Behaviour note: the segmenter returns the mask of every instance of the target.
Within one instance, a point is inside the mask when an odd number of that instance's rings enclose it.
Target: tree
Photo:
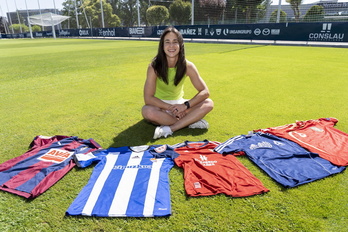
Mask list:
[[[156,5],[149,7],[146,12],[146,17],[148,22],[152,25],[161,25],[166,22],[169,18],[169,13],[168,9],[164,6]]]
[[[287,3],[290,3],[292,10],[294,11],[295,21],[298,22],[300,21],[300,12],[299,7],[302,3],[302,0],[286,0]]]
[[[271,16],[269,20],[269,23],[275,23],[277,22],[277,18],[278,10],[274,10],[271,14]],[[287,20],[287,16],[286,12],[285,12],[282,10],[280,10],[280,14],[279,23],[285,23]]]
[[[179,25],[183,25],[188,24],[191,17],[191,12],[192,6],[190,2],[184,2],[181,0],[176,0],[170,5],[169,10],[171,20],[175,22]]]
[[[260,6],[264,1],[265,0],[233,0],[233,10],[236,11],[236,14],[242,14],[245,19],[246,24],[247,23],[250,23],[254,21],[257,21],[258,17],[257,17]]]
[[[4,17],[0,16],[0,33],[5,33],[6,29],[5,31],[5,21]]]
[[[266,0],[262,1],[259,5],[257,5],[256,9],[256,13],[255,22],[259,22],[259,20],[261,20],[265,18],[267,11],[267,10],[270,6],[270,0]]]
[[[32,32],[38,32],[42,31],[42,30],[41,26],[37,25],[32,25],[31,28],[32,28]]]
[[[323,6],[315,5],[314,5],[307,11],[305,16],[304,17],[304,21],[311,22],[316,22],[321,21],[324,17],[324,10]]]
[[[21,29],[19,28],[23,28],[22,29],[23,34],[24,32],[28,32],[29,31],[29,27],[24,24],[12,24],[10,27],[10,29],[13,29],[15,33],[21,33]]]
[[[138,24],[138,14],[137,3],[139,3],[140,19],[140,24],[147,24],[146,14],[146,10],[147,10],[149,5],[149,1],[145,0],[138,0],[140,1],[134,0],[109,0],[110,3],[113,9],[113,13],[119,16],[121,21],[121,24],[124,26],[130,27]]]
[[[122,20],[122,25],[129,27],[133,26],[137,24],[137,4],[136,6],[137,1],[135,0],[119,0],[117,3],[117,8],[118,8],[117,12]]]
[[[79,24],[83,28],[88,28],[88,26],[97,27],[101,27],[103,26],[102,22],[102,18],[100,0],[76,0],[77,7],[75,10],[75,0],[67,0],[62,3],[63,7],[62,11],[63,15],[70,16],[69,20],[62,23],[62,25],[68,28],[77,28],[77,19]],[[105,27],[115,27],[121,25],[120,20],[118,16],[112,13],[112,6],[104,0],[102,0]],[[92,25],[89,25],[91,21],[92,21]],[[77,11],[77,17],[75,16]]]
[[[143,24],[148,25],[148,22],[146,16],[146,12],[149,7],[149,2],[145,0],[139,0],[140,4],[140,16],[142,23],[145,23]]]
[[[85,17],[80,17],[81,25],[82,25],[86,28],[89,24],[91,22],[87,22],[87,20],[92,22],[92,27],[102,27],[103,25],[101,7],[100,0],[85,0],[81,6],[80,9]],[[105,27],[116,27],[121,25],[121,23],[120,19],[117,15],[112,13],[112,8],[111,4],[106,2],[106,0],[102,0],[103,11],[104,19],[104,23]]]
[[[66,16],[70,16],[70,18],[62,23],[62,27],[70,29],[71,28],[77,28],[76,14],[75,5],[75,0],[67,0],[62,3],[63,8],[62,9],[62,15]],[[77,15],[78,17],[82,14],[81,13],[79,6],[81,5],[81,1],[77,0],[76,0],[77,10]]]
[[[208,17],[208,20],[212,19],[211,20],[216,23],[219,19],[221,19],[225,9],[226,5],[226,0],[199,0],[199,5],[201,8],[203,12],[204,16]]]

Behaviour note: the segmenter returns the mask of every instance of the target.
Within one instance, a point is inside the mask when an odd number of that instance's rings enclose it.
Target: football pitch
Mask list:
[[[153,140],[154,126],[143,121],[140,110],[143,105],[143,89],[147,66],[156,53],[158,41],[136,41],[69,39],[14,39],[0,41],[0,126],[0,164],[28,151],[28,146],[36,135],[52,136],[57,135],[77,136],[85,139],[92,138],[104,148],[112,147],[160,144],[175,144],[180,142],[209,140],[223,142],[236,135],[246,134],[252,130],[288,124],[300,120],[318,119],[324,117],[334,117],[338,119],[337,129],[348,133],[348,49],[344,48],[229,44],[185,43],[187,59],[194,62],[209,88],[215,105],[214,110],[205,117],[210,125],[209,130],[191,129],[186,128],[165,139]],[[303,231],[347,231],[348,213],[348,171],[297,187],[288,189],[276,183],[246,157],[238,155],[239,159],[271,192],[250,197],[233,198],[222,194],[208,197],[189,197],[185,195],[182,169],[175,167],[169,173],[171,193],[172,213],[171,217],[155,218],[106,218],[65,216],[65,212],[77,195],[86,184],[95,165],[83,169],[75,167],[57,183],[37,198],[29,200],[0,190],[0,231]],[[196,92],[186,80],[185,97],[190,99]]]

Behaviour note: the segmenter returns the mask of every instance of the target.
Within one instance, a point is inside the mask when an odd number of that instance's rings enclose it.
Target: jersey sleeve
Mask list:
[[[73,157],[75,162],[78,167],[83,168],[90,166],[92,163],[97,162],[98,162],[104,157],[108,154],[108,150],[96,150],[96,151],[85,153],[75,153]]]
[[[323,124],[329,125],[333,127],[337,124],[338,120],[339,119],[334,118],[330,117],[332,118],[320,118],[319,121]]]

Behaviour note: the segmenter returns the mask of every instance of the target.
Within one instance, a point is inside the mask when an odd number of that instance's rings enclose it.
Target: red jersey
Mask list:
[[[298,121],[294,123],[276,127],[272,127],[265,129],[254,130],[256,131],[260,131],[271,134],[288,139],[292,141],[297,143],[311,152],[319,154],[320,157],[325,159],[336,165],[341,166],[348,166],[348,134],[341,131],[335,128],[334,127],[338,121],[336,118],[321,118],[316,120]]]
[[[214,152],[214,148],[218,146],[221,143],[204,140],[200,142],[189,142],[187,141],[173,146],[176,152],[180,154],[180,156],[174,159],[176,165],[184,169],[184,183],[186,192],[188,196],[202,196],[215,195],[221,193],[235,197],[244,197],[263,193],[270,191],[263,186],[263,185],[235,156],[230,154],[224,155]]]

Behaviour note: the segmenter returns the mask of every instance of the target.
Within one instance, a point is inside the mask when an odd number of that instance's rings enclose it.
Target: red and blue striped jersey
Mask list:
[[[44,192],[58,181],[75,166],[75,164],[72,155],[78,153],[89,153],[102,147],[92,139],[85,140],[77,137],[65,136],[56,135],[52,137],[36,136],[30,145],[31,149],[17,157],[0,164],[0,190],[5,191],[28,198],[35,198]]]

